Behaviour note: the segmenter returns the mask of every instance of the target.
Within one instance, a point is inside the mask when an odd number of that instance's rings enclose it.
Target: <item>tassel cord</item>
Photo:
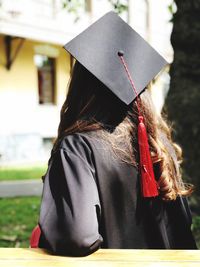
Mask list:
[[[152,161],[151,159],[148,141],[147,133],[146,128],[144,122],[144,118],[141,111],[138,93],[135,86],[127,65],[124,59],[123,55],[123,51],[118,51],[118,55],[123,65],[129,80],[136,96],[136,104],[138,111],[138,122],[139,120],[138,129],[138,140],[140,159],[141,184],[141,186],[143,197],[154,197],[158,196],[158,189],[154,174]]]
[[[134,83],[130,73],[127,65],[125,61],[123,56],[119,55],[119,57],[122,63],[127,74],[129,80],[136,96],[136,104],[138,111],[138,115],[143,117],[141,113],[140,105],[139,101],[139,97]]]

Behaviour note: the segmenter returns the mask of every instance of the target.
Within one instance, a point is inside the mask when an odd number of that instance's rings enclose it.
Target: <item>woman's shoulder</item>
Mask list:
[[[88,150],[92,150],[94,149],[105,145],[105,139],[104,141],[101,135],[102,134],[97,131],[93,131],[89,132],[75,133],[64,136],[60,143],[59,148],[69,151],[70,150],[71,151]]]
[[[72,133],[74,134],[69,134],[64,136],[60,142],[59,147],[61,149],[69,150],[71,151],[76,150],[81,148],[85,148],[89,149],[90,147],[90,143],[92,142],[92,138],[91,134],[87,133]]]
[[[65,135],[59,143],[59,147],[58,145],[57,150],[65,150],[66,152],[75,154],[81,156],[81,155],[85,155],[86,153],[90,152],[91,148],[90,144],[90,140],[88,136],[84,134],[80,133],[72,133],[74,134]]]
[[[84,158],[90,162],[97,150],[102,149],[102,145],[104,147],[106,146],[103,144],[100,136],[99,133],[91,132],[85,132],[83,133],[75,133],[64,136],[60,142],[59,145],[56,150],[63,150],[67,153],[76,155],[80,157]]]

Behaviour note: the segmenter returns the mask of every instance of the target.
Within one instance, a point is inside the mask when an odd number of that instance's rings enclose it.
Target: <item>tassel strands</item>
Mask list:
[[[41,234],[41,230],[38,224],[33,230],[31,235],[30,242],[30,247],[33,248],[38,248],[40,236]]]
[[[136,96],[136,100],[138,111],[139,116],[138,117],[138,140],[139,150],[140,166],[141,186],[142,196],[146,198],[158,196],[158,192],[157,185],[154,174],[152,161],[150,153],[146,128],[144,121],[144,119],[141,113],[139,103],[137,90],[136,89],[132,78],[129,71],[126,63],[123,56],[124,52],[119,50],[118,55],[124,67],[129,80]]]
[[[154,174],[152,161],[151,159],[149,146],[148,141],[146,128],[144,123],[144,119],[141,115],[137,118],[139,119],[138,130],[138,143],[139,147],[140,163],[141,186],[142,193],[143,197],[153,197],[158,196],[157,184],[155,178]]]

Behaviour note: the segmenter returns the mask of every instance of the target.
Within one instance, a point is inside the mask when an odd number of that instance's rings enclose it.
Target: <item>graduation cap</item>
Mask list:
[[[143,117],[140,111],[138,97],[140,93],[144,90],[147,85],[160,71],[167,63],[163,57],[154,49],[136,32],[114,12],[109,12],[102,17],[73,39],[63,47],[89,71],[119,98],[123,102],[128,105],[136,98],[139,116],[138,117],[138,140],[140,155],[140,162],[141,184],[143,195],[145,197],[150,197],[158,195],[157,187],[153,171],[152,161],[150,155],[147,135]]]
[[[135,86],[137,89],[138,94],[140,94],[148,83],[154,78],[167,63],[164,58],[157,53],[147,42],[114,12],[109,12],[98,20],[85,30],[65,45],[64,48],[86,68],[90,72],[112,91],[115,95],[127,105],[131,103],[136,97],[122,65],[119,60],[118,55],[118,51],[123,51],[131,75],[134,80]]]

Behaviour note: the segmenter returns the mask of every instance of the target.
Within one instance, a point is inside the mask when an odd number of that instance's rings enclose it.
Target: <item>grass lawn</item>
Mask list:
[[[47,167],[46,165],[39,165],[41,166],[37,166],[17,167],[4,167],[0,168],[0,181],[9,180],[15,180],[30,179],[34,179],[41,178],[42,174],[43,176],[46,171]]]
[[[0,199],[0,247],[29,247],[29,240],[32,230],[35,226],[37,224],[39,212],[40,204],[40,197],[23,197],[19,198],[10,198]],[[199,249],[200,247],[200,216],[195,216],[193,219],[193,232],[197,242]]]
[[[0,199],[0,247],[29,247],[29,240],[32,230],[35,226],[37,224],[39,212],[40,202],[40,197],[25,197],[21,198],[10,198]]]

